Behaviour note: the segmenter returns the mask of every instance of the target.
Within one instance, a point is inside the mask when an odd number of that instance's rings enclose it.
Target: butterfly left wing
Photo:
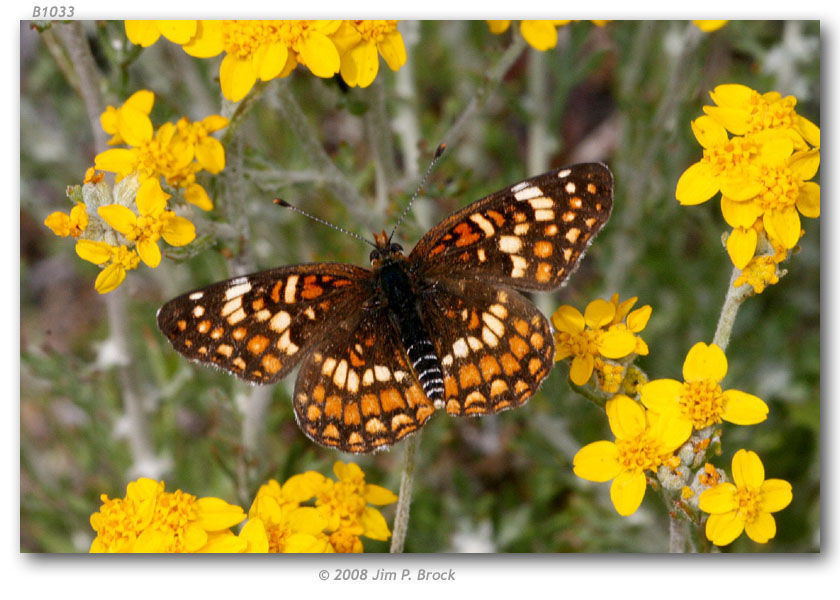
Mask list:
[[[408,362],[397,332],[384,308],[363,308],[334,326],[328,338],[312,349],[300,368],[293,397],[294,410],[300,428],[309,438],[322,445],[354,453],[365,453],[387,448],[420,428],[436,411]]]
[[[452,214],[427,233],[412,250],[408,259],[415,264],[419,277],[434,280],[444,277],[479,277],[484,281],[530,290],[553,290],[560,286],[574,269],[578,261],[596,234],[609,218],[612,208],[613,178],[609,169],[601,163],[586,163],[552,171],[524,181],[475,202]]]

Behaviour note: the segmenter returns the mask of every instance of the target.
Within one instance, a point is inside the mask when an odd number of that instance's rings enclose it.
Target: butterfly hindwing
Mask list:
[[[312,346],[329,334],[328,325],[335,315],[345,313],[350,305],[366,293],[366,287],[372,272],[359,267],[336,263],[322,263],[284,267],[220,282],[205,288],[184,294],[166,303],[157,313],[158,326],[178,352],[191,359],[217,366],[251,382],[260,383],[274,383],[288,374]]]
[[[410,253],[409,260],[418,265],[417,271],[427,279],[466,277],[479,277],[488,283],[493,282],[521,289],[536,290],[555,290],[570,274],[595,235],[608,219],[612,209],[613,179],[609,169],[600,163],[587,163],[552,171],[524,181],[479,200],[452,214],[427,233]]]

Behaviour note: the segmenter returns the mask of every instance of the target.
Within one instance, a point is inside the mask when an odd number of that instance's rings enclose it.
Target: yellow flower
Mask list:
[[[183,246],[195,240],[195,227],[189,220],[178,216],[172,211],[165,210],[167,200],[170,196],[163,191],[157,179],[148,179],[140,185],[136,199],[139,217],[126,206],[115,204],[99,207],[98,213],[105,221],[129,240],[135,242],[139,256],[148,267],[157,268],[162,256],[157,243],[161,236],[171,246]]]
[[[77,203],[71,210],[69,214],[61,212],[53,212],[45,219],[44,224],[49,228],[57,235],[63,237],[71,237],[76,238],[80,237],[87,227],[88,223],[88,217],[84,203]]]
[[[173,145],[182,145],[186,147],[181,151],[185,153],[193,152],[195,159],[201,167],[211,173],[216,174],[223,170],[225,165],[225,156],[224,149],[220,141],[214,138],[210,134],[225,127],[229,124],[229,120],[219,115],[211,115],[198,122],[192,122],[186,117],[182,117],[176,124],[176,133],[173,139]]]
[[[95,280],[95,290],[101,294],[110,292],[117,288],[125,279],[127,270],[135,269],[139,264],[140,258],[135,251],[128,248],[124,245],[114,246],[102,241],[86,240],[78,240],[75,248],[77,255],[84,260],[100,265],[106,265]]]
[[[780,479],[766,479],[763,464],[756,453],[742,449],[736,452],[732,461],[732,475],[734,483],[726,482],[720,483],[700,494],[699,503],[700,509],[710,514],[706,523],[706,537],[718,546],[724,546],[732,542],[745,531],[752,540],[758,543],[765,543],[775,536],[776,532],[775,520],[771,513],[779,511],[788,506],[792,500],[792,487],[787,481]]]
[[[669,415],[655,415],[628,397],[620,394],[607,401],[606,409],[610,427],[616,439],[612,442],[605,440],[591,443],[579,450],[572,461],[575,474],[584,479],[599,482],[611,481],[610,496],[616,510],[621,516],[629,516],[637,510],[643,499],[646,488],[646,471],[655,472],[691,434],[691,426]]]
[[[728,21],[726,20],[694,20],[692,21],[702,32],[710,32],[715,31],[723,27]]]
[[[306,499],[298,493],[299,482],[287,483],[282,486],[275,480],[271,480],[260,487],[248,514],[248,521],[238,536],[247,543],[247,552],[300,553],[320,553],[333,551],[328,538],[323,532],[328,522],[315,507],[299,506],[300,501]]]
[[[195,35],[197,28],[197,21],[193,20],[125,20],[126,35],[131,42],[142,47],[148,47],[155,43],[161,35],[173,42],[179,44],[187,43]]]
[[[107,144],[113,145],[126,143],[130,145],[139,145],[144,141],[152,137],[153,127],[149,118],[154,102],[154,93],[148,90],[140,90],[131,96],[118,108],[109,105],[100,116],[100,122],[104,131],[112,135]]]
[[[341,25],[331,37],[339,52],[341,61],[340,73],[344,81],[351,87],[367,87],[373,82],[377,74],[379,65],[379,53],[383,57],[391,70],[396,71],[405,64],[407,58],[403,40],[397,26],[398,20],[357,20],[355,21],[343,21]]]
[[[137,552],[141,553],[208,552],[235,552],[244,550],[246,544],[229,530],[245,518],[244,510],[214,497],[198,498],[180,490],[170,493],[165,492],[163,483],[144,477],[128,484],[125,498],[110,499],[104,493],[101,497],[102,505],[99,511],[91,515],[90,522],[97,535],[91,545],[90,552]]]
[[[683,370],[684,383],[669,378],[649,381],[641,388],[641,401],[651,412],[669,416],[698,430],[725,421],[740,425],[750,425],[765,421],[769,409],[763,400],[751,394],[736,390],[723,390],[720,385],[728,370],[727,358],[719,346],[699,342],[692,347],[684,361]]]
[[[600,299],[590,302],[583,315],[574,307],[568,305],[560,306],[551,318],[556,330],[554,334],[556,345],[555,361],[563,360],[571,356],[570,377],[574,384],[583,385],[589,381],[600,357],[611,359],[622,359],[635,352],[647,353],[647,347],[635,333],[643,329],[650,314],[649,306],[628,314],[629,309],[637,299],[633,298],[619,305],[617,294],[610,302]],[[626,323],[620,322],[619,317],[628,319]]]
[[[733,287],[740,287],[746,284],[751,285],[757,294],[762,293],[768,285],[772,285],[778,283],[779,279],[777,269],[777,264],[773,257],[769,256],[758,256],[751,259],[733,283]]]
[[[522,20],[520,23],[520,32],[527,43],[537,50],[544,51],[554,48],[557,44],[558,40],[557,28],[569,24],[571,20]],[[504,32],[509,28],[511,20],[488,20],[487,22],[491,33],[500,34]],[[599,20],[597,21],[591,21],[597,26],[602,26],[609,21]]]
[[[796,142],[796,149],[801,150],[807,149],[807,144],[818,148],[820,144],[820,129],[810,121],[796,113],[795,108],[797,101],[794,96],[782,97],[779,93],[774,91],[762,94],[742,84],[725,84],[717,86],[710,94],[715,106],[704,106],[703,111],[735,135],[744,135],[770,129],[786,130]]]

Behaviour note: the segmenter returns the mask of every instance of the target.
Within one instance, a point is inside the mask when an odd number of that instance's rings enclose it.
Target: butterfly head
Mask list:
[[[374,240],[376,244],[376,248],[370,252],[370,262],[373,267],[379,267],[400,260],[404,258],[404,252],[401,245],[390,241],[390,238],[384,230],[379,234],[374,233]]]

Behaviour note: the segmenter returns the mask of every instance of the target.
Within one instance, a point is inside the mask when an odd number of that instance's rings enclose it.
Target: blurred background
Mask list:
[[[187,249],[168,249],[160,267],[133,270],[111,299],[92,287],[99,269],[75,256],[72,240],[56,237],[42,222],[52,211],[69,211],[66,186],[80,184],[96,153],[93,132],[57,28],[21,23],[20,38],[20,365],[20,549],[25,552],[85,552],[94,536],[88,517],[100,507],[99,495],[124,496],[126,483],[144,473],[198,496],[217,496],[247,509],[259,484],[313,469],[329,475],[335,459],[352,460],[364,468],[368,481],[398,491],[402,446],[378,455],[350,457],[312,444],[296,427],[290,399],[294,376],[270,388],[253,388],[224,373],[190,363],[174,352],[155,327],[155,311],[177,294],[245,272],[300,262],[332,260],[367,265],[368,246],[272,204],[276,196],[365,237],[395,223],[441,140],[449,147],[397,236],[408,249],[443,216],[469,202],[550,168],[591,160],[608,162],[616,178],[615,212],[566,287],[533,298],[548,316],[562,303],[583,310],[589,301],[619,293],[654,308],[643,335],[651,352],[636,362],[652,378],[680,378],[683,359],[694,342],[711,340],[733,267],[719,239],[727,228],[717,198],[698,207],[680,207],[673,195],[678,177],[703,154],[690,129],[716,84],[733,83],[798,97],[797,112],[820,124],[820,22],[732,21],[708,34],[687,21],[608,22],[602,28],[584,20],[559,28],[556,48],[540,53],[522,40],[516,25],[496,36],[484,21],[401,22],[408,60],[396,73],[382,62],[373,86],[349,89],[339,78],[319,79],[303,68],[265,85],[226,142],[228,167],[218,175],[198,177],[217,205],[208,213],[185,207],[200,237]],[[571,459],[584,444],[612,437],[602,411],[569,389],[567,366],[559,363],[539,392],[522,408],[479,420],[436,415],[422,430],[406,552],[661,552],[667,550],[667,511],[650,489],[640,510],[630,518],[618,517],[609,499],[609,485],[586,482],[572,474]],[[768,476],[792,483],[794,502],[776,516],[779,533],[765,546],[742,537],[723,551],[812,552],[820,551],[820,220],[803,219],[805,234],[780,283],[743,303],[727,353],[730,368],[723,385],[756,394],[771,406],[768,421],[748,428],[723,423],[723,454],[714,462],[729,471],[731,455],[742,446],[760,454]],[[116,106],[140,88],[155,92],[154,126],[186,115],[194,120],[237,110],[219,92],[217,59],[194,59],[165,39],[144,50],[129,44],[122,21],[81,23],[107,103]],[[365,551],[387,551],[388,543],[365,540]],[[382,510],[391,523],[393,505]]]

